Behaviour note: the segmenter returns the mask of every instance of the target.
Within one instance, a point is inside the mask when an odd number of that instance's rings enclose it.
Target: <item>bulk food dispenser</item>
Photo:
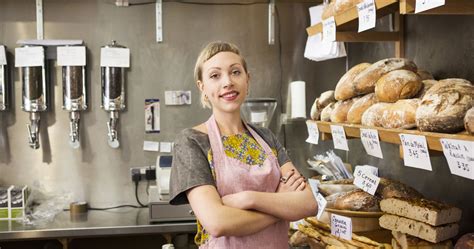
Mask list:
[[[245,121],[249,123],[253,124],[257,126],[268,128],[273,116],[275,110],[277,106],[277,101],[273,98],[249,98],[242,104],[241,108],[241,112]]]
[[[0,111],[4,111],[8,109],[8,97],[9,91],[7,83],[7,72],[8,72],[5,48],[4,46],[0,45]]]
[[[119,116],[119,112],[125,110],[125,68],[128,67],[128,63],[124,63],[124,57],[129,56],[129,51],[126,47],[119,45],[114,41],[109,44],[102,47],[101,54],[101,80],[102,92],[101,107],[106,111],[110,113],[110,117],[107,123],[108,133],[108,144],[113,148],[119,148],[118,132],[117,129]],[[129,58],[125,58],[125,61],[129,60]]]

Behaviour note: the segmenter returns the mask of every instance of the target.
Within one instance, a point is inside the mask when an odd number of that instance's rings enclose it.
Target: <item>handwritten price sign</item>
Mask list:
[[[338,149],[343,150],[349,151],[348,144],[345,134],[344,128],[342,126],[334,125],[330,125],[331,129],[332,137],[334,145],[334,148]]]
[[[338,237],[348,240],[352,240],[352,222],[350,218],[334,214],[331,214],[331,234]]]
[[[445,0],[416,0],[415,11],[415,13],[418,13],[424,11],[441,6],[445,5]]]
[[[358,30],[358,32],[362,32],[366,30],[374,28],[376,24],[376,10],[374,0],[366,0],[361,3],[357,4],[359,25]]]
[[[313,122],[308,121],[306,122],[307,126],[308,133],[308,137],[306,141],[306,142],[314,144],[318,144],[319,138],[319,131],[317,127],[317,124]]]
[[[474,142],[457,140],[449,139],[439,139],[443,147],[443,152],[448,162],[449,167],[452,174],[464,177],[471,179],[474,179]]]
[[[366,151],[369,155],[383,159],[383,155],[381,149],[378,133],[378,131],[373,129],[360,129],[361,140],[364,147]]]
[[[380,181],[380,178],[376,176],[369,171],[368,170],[364,170],[361,168],[356,168],[354,175],[355,179],[354,180],[354,185],[360,188],[364,191],[372,195],[374,195],[376,191]]]
[[[323,34],[322,41],[325,42],[332,42],[336,40],[336,23],[334,17],[332,16],[322,21],[323,27]]]
[[[425,137],[418,135],[400,134],[401,143],[403,148],[404,156],[404,162],[405,166],[407,166],[427,170],[432,171],[432,170],[428,148]]]

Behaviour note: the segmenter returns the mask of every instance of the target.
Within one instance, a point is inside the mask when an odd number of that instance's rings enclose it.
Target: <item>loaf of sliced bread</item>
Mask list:
[[[392,243],[392,247],[396,248],[407,249],[452,249],[453,247],[451,240],[447,240],[439,243],[432,243],[413,236],[408,235],[397,231],[392,231],[393,240]],[[396,245],[393,244],[395,243]]]
[[[425,223],[394,215],[388,214],[383,214],[379,219],[379,223],[381,227],[389,230],[396,231],[408,234],[428,241],[434,243],[436,243],[452,238],[457,235],[459,228],[459,224],[453,223],[435,227]]]
[[[435,226],[457,222],[461,219],[462,211],[458,208],[446,204],[431,200],[423,199],[388,198],[381,201],[380,206],[382,211],[388,213],[408,218],[426,223]]]

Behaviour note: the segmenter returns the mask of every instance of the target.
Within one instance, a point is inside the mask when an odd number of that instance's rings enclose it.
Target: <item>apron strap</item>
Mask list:
[[[223,159],[224,154],[222,141],[221,138],[220,132],[215,119],[214,115],[211,115],[211,116],[206,122],[207,129],[211,147],[212,152],[213,156],[213,161],[219,160]]]

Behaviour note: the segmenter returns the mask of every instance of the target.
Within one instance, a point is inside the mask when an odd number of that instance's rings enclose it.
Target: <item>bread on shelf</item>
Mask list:
[[[408,235],[400,232],[394,231],[392,231],[392,237],[393,235],[392,243],[392,247],[395,249],[448,249],[452,249],[453,247],[451,240],[447,240],[442,242],[436,243],[432,243],[413,236]]]
[[[331,114],[333,111],[335,107],[336,103],[331,103],[325,107],[321,112],[320,119],[322,121],[327,121],[327,122],[331,121]]]
[[[466,130],[469,134],[474,135],[474,107],[473,107],[467,111],[465,116],[464,119],[464,125]]]
[[[342,101],[338,101],[335,106],[333,112],[332,110],[330,118],[331,122],[344,123],[347,121],[347,116],[348,112],[352,105],[358,98],[353,98],[346,100]]]
[[[362,116],[363,114],[369,107],[378,102],[374,93],[370,93],[362,97],[355,101],[349,110],[347,116],[347,122],[349,123],[356,124],[360,124],[362,120]]]
[[[368,63],[361,63],[359,64],[354,66],[345,73],[340,79],[337,84],[335,88],[335,95],[334,95],[336,100],[344,100],[352,98],[358,95],[360,95],[359,94],[355,92],[354,85],[354,80],[357,75],[366,69],[372,64]]]
[[[421,89],[423,84],[420,77],[414,72],[407,70],[401,69],[392,71],[384,75],[376,82],[375,89],[375,94],[378,101],[383,102],[389,102],[393,103],[401,99],[408,99],[414,97]]]

